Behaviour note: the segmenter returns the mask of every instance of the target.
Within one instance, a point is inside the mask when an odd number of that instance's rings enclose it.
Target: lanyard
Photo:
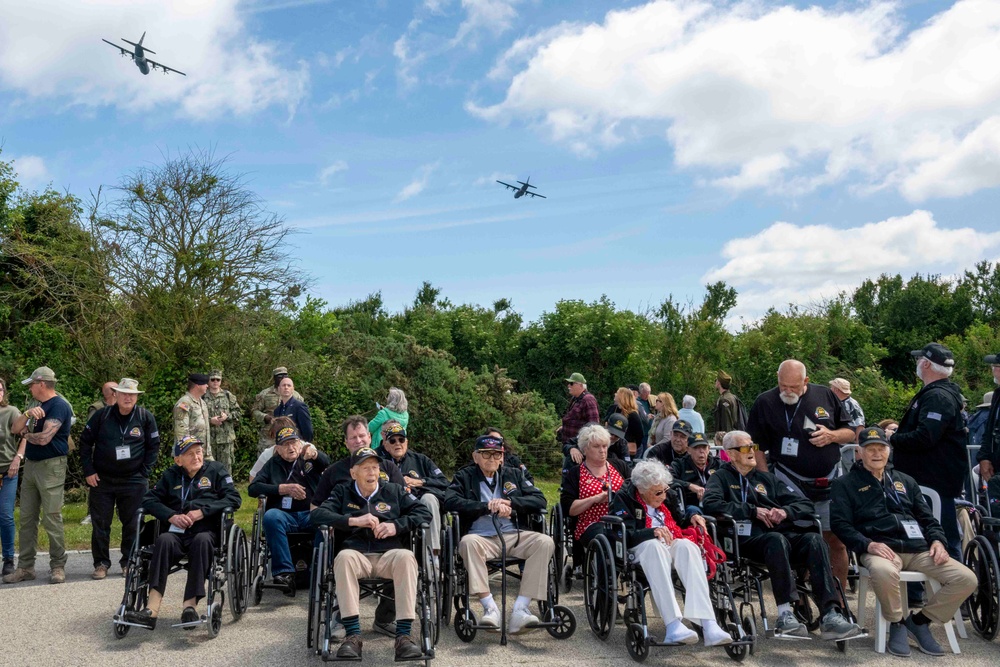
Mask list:
[[[288,474],[286,477],[286,482],[292,479],[296,472],[296,465],[300,458],[296,458],[292,463]]]
[[[195,483],[193,478],[191,479],[189,484],[185,484],[185,480],[182,478],[181,498],[182,504],[182,510],[186,503],[191,491],[194,487]]]
[[[742,500],[743,503],[746,503],[749,496],[751,492],[751,486],[749,482],[745,476],[740,475],[740,484]]]
[[[797,413],[801,405],[801,396],[795,408],[790,417],[787,412],[787,408],[785,409],[786,429],[789,436],[791,436],[791,432],[792,424]]]
[[[891,491],[892,497],[897,507],[903,510],[903,505],[901,499],[895,489],[893,480],[890,474],[886,471],[885,476],[888,481],[888,487],[884,482],[882,485],[883,492],[887,500],[890,500],[890,496],[887,490]]]
[[[695,472],[697,473],[702,486],[707,486],[707,475],[703,474],[702,471],[695,466]],[[708,463],[706,463],[706,474],[708,470]]]
[[[611,467],[610,464],[606,464],[606,471],[603,477],[603,490],[605,491],[611,488],[610,483],[610,471]],[[587,469],[588,474],[596,480],[600,480],[601,478],[595,475],[591,469],[585,463],[583,467]]]
[[[121,428],[120,431],[122,437],[122,441],[124,441],[125,434],[129,427],[135,415],[136,409],[134,406],[130,414],[129,419],[124,428]]]

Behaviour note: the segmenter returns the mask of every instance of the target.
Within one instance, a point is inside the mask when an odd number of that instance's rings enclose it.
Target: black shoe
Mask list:
[[[362,651],[363,643],[360,635],[349,635],[343,642],[337,652],[336,658],[341,659],[355,659],[360,660],[362,656]]]
[[[380,622],[376,620],[373,624],[373,631],[389,637],[396,637],[396,622],[393,620],[386,622]]]
[[[14,572],[15,568],[15,564],[13,559],[3,559],[2,572],[0,572],[0,576],[6,576]]]
[[[181,623],[183,624],[194,623],[200,620],[197,610],[193,607],[189,606],[184,608],[181,618]],[[186,626],[184,630],[190,630],[194,626]]]
[[[151,631],[155,629],[157,618],[152,616],[152,612],[147,608],[137,611],[127,611],[124,616],[124,620],[128,622],[145,628]]]
[[[411,660],[419,658],[423,655],[420,649],[409,635],[400,635],[395,638],[395,661]]]
[[[276,586],[282,587],[283,594],[289,597],[294,597],[296,593],[295,573],[282,573],[274,576],[273,579],[273,584]]]

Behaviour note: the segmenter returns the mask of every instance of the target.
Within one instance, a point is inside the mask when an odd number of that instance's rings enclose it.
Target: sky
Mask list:
[[[527,321],[536,319],[562,299],[594,300],[606,295],[621,308],[654,309],[666,298],[700,304],[705,285],[722,279],[740,293],[729,325],[753,321],[769,308],[815,305],[882,273],[957,275],[981,260],[1000,261],[1000,2],[993,0],[865,2],[506,0],[36,0],[0,3],[0,145],[27,189],[52,187],[85,197],[136,169],[195,148],[213,150],[296,231],[289,250],[314,280],[310,293],[336,306],[380,292],[389,311],[405,308],[426,279],[456,303],[490,304],[506,297]],[[143,74],[100,39],[137,41],[144,31],[154,59],[189,75]],[[529,179],[546,198],[514,198],[499,183]]]

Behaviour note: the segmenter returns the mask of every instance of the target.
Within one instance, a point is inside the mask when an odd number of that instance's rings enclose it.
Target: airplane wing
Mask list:
[[[174,72],[186,76],[186,74],[180,71],[161,64],[151,60],[147,58],[146,61],[154,70],[158,68],[162,69],[164,74],[171,72]]]
[[[497,180],[496,182],[505,186],[505,187],[515,191],[518,191],[520,188],[514,186],[504,182]]]
[[[120,46],[109,41],[105,39],[101,39],[106,43],[120,50],[122,56],[123,55],[134,56],[134,53],[126,48]]]
[[[530,196],[533,197],[548,198],[543,195],[542,195],[528,191],[526,191],[525,194]]]

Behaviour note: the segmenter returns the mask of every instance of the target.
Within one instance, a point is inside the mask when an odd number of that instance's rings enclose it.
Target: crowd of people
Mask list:
[[[803,363],[789,358],[776,369],[776,386],[756,397],[748,410],[732,391],[733,377],[718,371],[710,435],[693,396],[683,395],[680,410],[670,392],[654,393],[648,383],[618,388],[603,415],[581,372],[565,378],[570,400],[556,435],[564,456],[560,505],[573,524],[573,560],[579,568],[586,546],[606,529],[602,516],[622,518],[630,552],[645,574],[653,600],[665,624],[664,643],[694,643],[699,637],[683,620],[699,627],[706,646],[728,645],[734,639],[717,622],[706,584],[719,548],[707,536],[705,516],[730,516],[741,553],[767,567],[778,615],[774,633],[790,638],[810,635],[793,610],[802,603],[794,572],[805,569],[820,618],[820,638],[842,642],[863,633],[846,609],[848,549],[867,570],[889,627],[888,651],[908,656],[911,637],[923,653],[943,655],[928,626],[949,621],[977,584],[975,576],[963,563],[956,504],[968,482],[970,433],[964,397],[950,378],[956,360],[946,347],[933,342],[912,353],[921,387],[900,419],[868,424],[846,378],[813,384]],[[274,584],[294,596],[296,584],[288,534],[330,526],[344,534],[333,564],[340,615],[334,633],[339,659],[360,659],[359,580],[372,576],[392,579],[395,595],[376,609],[374,630],[394,637],[397,660],[420,658],[421,648],[411,639],[418,563],[401,538],[426,523],[436,569],[444,516],[452,512],[458,520],[458,553],[467,570],[469,593],[482,605],[481,627],[500,627],[500,611],[490,589],[487,561],[499,557],[502,539],[508,554],[525,562],[508,626],[514,635],[540,625],[529,603],[545,599],[556,537],[528,529],[527,515],[546,510],[546,499],[498,429],[484,425],[469,462],[450,478],[410,441],[407,396],[394,386],[373,418],[351,415],[341,425],[347,456],[335,462],[315,439],[309,410],[286,367],[276,367],[270,385],[257,393],[248,416],[260,426],[257,460],[250,472],[249,496],[267,498],[263,522]],[[218,370],[188,376],[186,390],[173,406],[172,466],[150,487],[162,440],[154,414],[138,404],[143,392],[133,377],[102,385],[102,398],[90,406],[78,447],[87,488],[94,580],[109,576],[111,521],[116,510],[123,526],[122,575],[126,577],[140,507],[165,525],[153,544],[148,602],[127,621],[153,630],[170,568],[184,555],[189,561],[181,623],[196,621],[224,507],[238,508],[241,501],[233,470],[236,429],[245,412]],[[55,372],[42,366],[23,381],[32,397],[22,411],[10,404],[8,384],[0,383],[0,539],[3,551],[3,583],[34,580],[39,522],[49,536],[50,583],[64,583],[67,560],[61,513],[74,409],[58,392]],[[984,403],[976,470],[999,498],[1000,391]],[[941,583],[936,593],[913,591],[904,607],[898,573],[903,569],[921,572]],[[14,564],[14,507],[20,481],[20,551]],[[932,513],[920,487],[935,490],[941,499],[940,520]],[[1000,354],[984,359],[1000,384]],[[677,598],[671,570],[683,584],[683,610]],[[819,531],[803,529],[816,520]]]

